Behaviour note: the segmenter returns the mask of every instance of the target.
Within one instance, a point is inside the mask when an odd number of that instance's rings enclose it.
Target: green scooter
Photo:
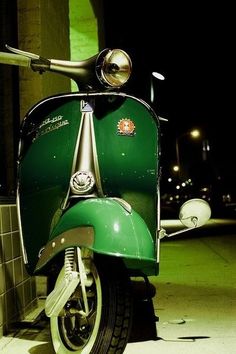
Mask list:
[[[22,248],[26,269],[30,275],[47,275],[55,278],[55,286],[50,290],[45,303],[45,313],[50,319],[52,343],[57,354],[81,353],[88,354],[123,353],[129,339],[132,321],[133,295],[131,277],[145,277],[158,274],[160,238],[170,236],[160,227],[160,119],[149,105],[142,100],[124,93],[121,89],[129,80],[132,69],[132,63],[127,53],[119,49],[106,49],[88,60],[73,62],[45,58],[7,46],[8,52],[0,52],[0,63],[25,66],[39,73],[50,71],[65,75],[76,81],[80,91],[46,98],[32,107],[22,122],[19,145],[17,203]],[[210,206],[200,198],[185,203],[180,210],[180,219],[186,227],[181,232],[203,225],[210,217]]]

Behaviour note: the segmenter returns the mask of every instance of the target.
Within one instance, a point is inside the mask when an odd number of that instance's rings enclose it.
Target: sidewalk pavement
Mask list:
[[[207,226],[183,236],[163,240],[161,246],[160,275],[148,278],[157,291],[151,303],[139,307],[139,312],[136,313],[137,325],[137,333],[131,337],[132,341],[126,347],[125,354],[142,354],[146,352],[152,354],[236,354],[236,221],[231,221],[227,226],[223,220],[211,220]],[[40,321],[31,326],[19,329],[13,333],[3,337],[0,341],[0,354],[54,354],[51,343],[48,322],[43,316]],[[150,305],[156,316],[159,316],[159,322],[155,323],[148,320]],[[180,225],[167,220],[164,226],[168,229],[176,229]],[[43,306],[43,300],[40,300],[39,306]]]

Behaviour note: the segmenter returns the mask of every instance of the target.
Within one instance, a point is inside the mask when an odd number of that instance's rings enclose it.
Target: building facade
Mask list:
[[[26,68],[18,68],[0,64],[0,165],[0,298],[0,338],[9,331],[12,322],[24,320],[29,313],[37,306],[38,289],[37,285],[38,277],[30,277],[27,273],[23,260],[20,242],[16,203],[16,195],[17,173],[16,169],[18,137],[20,123],[27,111],[37,102],[48,96],[65,92],[70,92],[73,88],[70,80],[62,76],[48,73],[41,75],[34,73]],[[60,0],[60,7],[57,0],[22,0],[2,0],[0,6],[0,36],[2,40],[0,47],[0,51],[6,51],[5,44],[49,58],[55,58],[65,60],[75,60],[76,55],[78,60],[82,60],[96,53],[99,47],[97,11],[98,7],[93,5],[93,1],[85,0]]]

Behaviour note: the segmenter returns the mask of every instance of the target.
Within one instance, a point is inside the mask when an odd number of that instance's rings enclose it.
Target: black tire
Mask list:
[[[108,257],[97,256],[94,261],[91,267],[91,274],[94,280],[92,287],[86,288],[89,299],[89,303],[90,315],[86,318],[77,313],[68,315],[66,311],[63,316],[53,317],[50,319],[51,333],[54,349],[57,354],[68,354],[72,352],[75,354],[102,354],[123,353],[129,338],[130,331],[132,323],[132,301],[130,280],[128,276],[121,260]],[[82,301],[80,285],[64,308],[78,308],[79,301]],[[59,274],[58,279],[63,275],[63,269]]]

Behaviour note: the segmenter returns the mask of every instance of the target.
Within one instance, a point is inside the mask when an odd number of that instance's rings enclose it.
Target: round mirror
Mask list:
[[[211,209],[209,205],[205,200],[196,198],[195,199],[191,199],[185,202],[181,207],[179,213],[179,218],[183,225],[184,225],[189,228],[192,227],[199,227],[203,225],[210,219],[211,215]]]

